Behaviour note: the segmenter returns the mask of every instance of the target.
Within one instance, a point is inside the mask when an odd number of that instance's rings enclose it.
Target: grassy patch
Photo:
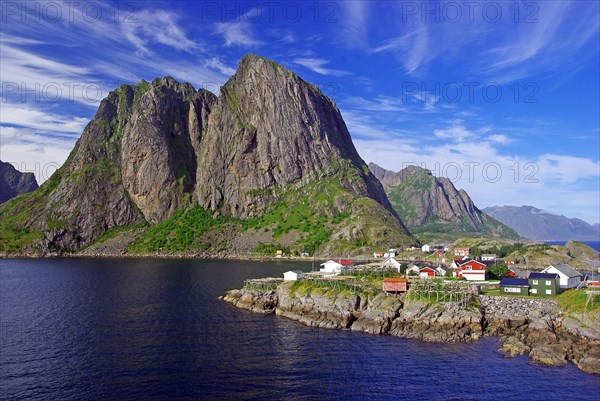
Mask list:
[[[591,301],[588,305],[587,309],[585,308],[588,297],[584,290],[575,289],[571,289],[564,292],[558,295],[556,299],[557,299],[560,308],[567,312],[572,312],[576,313],[586,311],[600,311],[600,296],[596,296],[592,306]]]
[[[127,250],[132,253],[137,254],[163,252],[180,252],[188,250],[203,250],[207,249],[206,243],[200,241],[200,236],[211,228],[220,227],[227,223],[240,221],[236,219],[228,217],[223,217],[213,218],[210,213],[199,206],[200,205],[196,205],[186,210],[182,209],[178,211],[170,218],[156,225],[151,227],[134,241],[134,242]],[[226,247],[226,244],[219,244],[220,248]]]

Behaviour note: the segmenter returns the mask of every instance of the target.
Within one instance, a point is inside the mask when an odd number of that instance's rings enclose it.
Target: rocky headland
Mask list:
[[[262,314],[274,314],[294,320],[311,327],[341,329],[422,340],[428,342],[446,342],[473,341],[485,336],[500,336],[501,351],[507,358],[527,354],[534,363],[552,366],[556,366],[572,362],[581,370],[589,373],[600,374],[600,318],[582,314],[564,314],[552,299],[532,299],[474,295],[467,307],[452,303],[413,301],[407,300],[405,295],[395,296],[382,292],[375,294],[360,294],[330,290],[308,292],[296,291],[291,283],[281,283],[274,289],[262,291],[247,288],[231,290],[221,298],[239,308]]]

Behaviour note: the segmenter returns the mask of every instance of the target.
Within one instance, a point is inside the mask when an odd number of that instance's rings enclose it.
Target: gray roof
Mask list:
[[[554,265],[549,266],[546,270],[550,268],[551,267],[553,267],[565,275],[570,278],[575,277],[582,276],[582,274],[578,272],[571,267],[567,264],[561,264],[552,266]]]
[[[528,277],[528,275],[529,273],[512,266],[508,268],[510,269],[513,273],[514,271],[515,276],[520,277]]]

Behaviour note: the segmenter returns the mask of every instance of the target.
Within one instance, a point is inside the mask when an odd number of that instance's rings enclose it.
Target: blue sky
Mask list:
[[[464,188],[479,206],[527,204],[594,223],[600,222],[600,5],[594,1],[483,2],[283,1],[245,2],[194,1],[162,2],[136,1],[108,2],[2,2],[0,71],[2,84],[0,158],[37,175],[42,181],[63,162],[103,97],[117,85],[168,75],[215,92],[234,73],[239,58],[249,52],[273,59],[316,85],[339,105],[360,156],[393,171],[415,162],[453,180],[458,188]]]

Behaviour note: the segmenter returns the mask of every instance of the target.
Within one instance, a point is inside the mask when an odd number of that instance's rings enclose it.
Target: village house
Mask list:
[[[436,273],[434,269],[430,267],[424,267],[419,270],[419,277],[426,278],[434,278]]]
[[[543,273],[533,272],[529,274],[528,282],[530,287],[531,287],[530,292],[533,295],[537,295],[548,296],[557,295],[559,290],[559,275],[557,274]]]
[[[304,275],[302,271],[298,270],[290,270],[292,271],[285,272],[283,273],[284,279],[284,281],[295,281],[304,277]]]
[[[454,255],[457,256],[463,257],[464,256],[469,256],[470,252],[470,248],[455,248],[454,251]]]
[[[437,276],[441,276],[442,277],[446,276],[448,269],[446,266],[442,265],[438,266],[434,269]]]
[[[346,259],[338,259],[337,261],[333,260],[329,260],[319,265],[323,267],[319,270],[322,272],[335,274],[339,274],[343,270],[347,268],[351,267],[355,264],[351,261]]]
[[[484,263],[474,260],[469,260],[458,265],[458,269],[455,269],[453,275],[459,278],[464,278],[469,281],[485,281],[486,275],[486,266]]]
[[[481,257],[481,261],[491,261],[495,262],[496,260],[496,254],[482,254]]]
[[[392,257],[389,257],[383,261],[382,264],[383,267],[392,268],[399,272],[400,272],[401,263],[396,260],[396,259]]]
[[[562,291],[573,288],[577,288],[582,281],[583,275],[575,270],[567,264],[562,264],[554,266],[550,265],[546,269],[542,270],[542,273],[558,274],[559,278],[559,286]]]
[[[529,296],[529,281],[524,278],[516,278],[506,277],[501,280],[499,285],[501,294],[506,295],[516,295]]]
[[[406,275],[418,275],[419,273],[420,268],[416,265],[414,264],[409,264],[406,271]]]
[[[421,247],[422,252],[430,252],[432,247],[430,246],[432,245],[426,244]]]
[[[508,275],[509,277],[520,278],[528,278],[528,272],[521,270],[513,266],[510,266]]]
[[[385,252],[383,256],[386,257],[396,257],[399,252],[397,249],[390,249],[386,252]]]
[[[407,284],[408,280],[404,278],[384,278],[382,286],[383,291],[390,292],[407,292]]]
[[[374,258],[379,258],[384,257],[384,252],[374,252],[373,255]]]

